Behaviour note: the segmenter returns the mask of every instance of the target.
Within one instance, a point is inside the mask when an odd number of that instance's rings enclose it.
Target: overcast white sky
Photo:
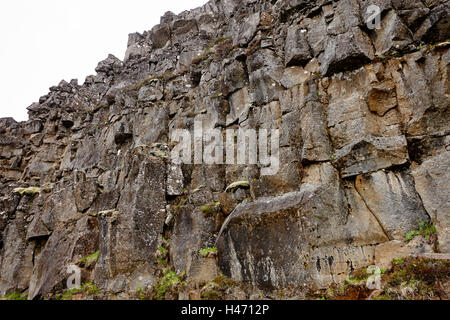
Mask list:
[[[26,108],[48,92],[48,88],[59,83],[62,79],[69,81],[76,78],[82,85],[87,75],[94,74],[98,62],[106,58],[110,52],[122,60],[125,53],[129,33],[147,31],[160,22],[160,18],[167,10],[177,14],[185,10],[192,9],[205,4],[208,0],[129,0],[125,1],[109,0],[13,0],[15,1],[0,1],[0,117],[13,117],[18,121],[28,120]]]

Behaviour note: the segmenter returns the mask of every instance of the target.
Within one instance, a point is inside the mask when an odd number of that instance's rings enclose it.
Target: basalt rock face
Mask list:
[[[8,118],[0,121],[0,294],[28,290],[29,299],[49,296],[65,288],[69,265],[82,265],[82,281],[94,282],[100,290],[113,296],[152,286],[159,279],[158,247],[169,247],[170,262],[177,273],[185,272],[188,281],[209,280],[221,272],[232,279],[249,283],[253,288],[268,290],[293,287],[301,291],[341,282],[354,270],[394,258],[396,254],[422,253],[436,250],[447,254],[450,249],[450,187],[449,28],[450,2],[443,0],[419,1],[373,0],[310,1],[210,0],[205,6],[177,15],[166,13],[151,31],[130,35],[125,61],[110,56],[98,65],[95,76],[89,76],[83,84],[62,82],[29,108],[30,121],[20,123]],[[226,165],[174,164],[170,159],[172,133],[178,129],[194,130],[194,121],[201,121],[204,129],[280,129],[280,170],[273,176],[263,176],[261,165]],[[438,246],[423,242],[405,243],[405,236],[423,223],[433,223],[437,230]],[[381,28],[372,30],[367,27],[367,8],[373,3],[381,8]],[[202,256],[199,250],[217,246],[217,261]],[[80,260],[99,251],[95,266],[83,267]],[[237,181],[249,181],[250,187],[226,188]]]

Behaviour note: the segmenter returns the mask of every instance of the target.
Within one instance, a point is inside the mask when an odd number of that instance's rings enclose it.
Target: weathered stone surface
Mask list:
[[[367,35],[362,32],[358,27],[354,27],[346,32],[330,39],[327,45],[323,56],[321,60],[322,65],[320,70],[322,75],[329,75],[338,71],[343,71],[356,69],[374,58],[374,54],[372,45]]]
[[[374,37],[374,43],[375,51],[376,55],[382,55],[386,54],[389,50],[395,50],[399,51],[404,50],[407,46],[413,42],[414,37],[411,31],[401,20],[397,15],[395,11],[390,11],[383,19],[381,23],[380,29],[378,29]]]
[[[144,103],[149,102],[154,102],[162,99],[164,95],[163,94],[163,88],[161,82],[157,81],[154,81],[153,84],[143,86],[140,90],[138,96],[139,101]]]
[[[246,15],[245,15],[242,21],[239,21],[239,23],[233,24],[233,42],[242,45],[246,45],[252,39],[256,32],[261,19],[259,11],[255,13]]]
[[[297,28],[290,28],[287,35],[285,49],[285,65],[290,66],[306,64],[312,58],[311,49],[308,43],[306,36],[307,30],[301,28],[295,27]]]
[[[385,90],[386,83],[379,84],[374,70],[366,69],[357,72],[348,79],[342,79],[334,78],[331,83],[328,92],[331,101],[328,106],[328,125],[332,143],[335,150],[335,161],[341,169],[344,177],[352,176],[406,163],[408,160],[406,136],[402,135],[400,118],[397,110],[391,108],[389,112],[385,110],[390,106],[385,103],[394,103],[395,96],[393,91],[383,91],[382,95],[385,102],[382,106],[378,105],[378,100],[374,103],[373,95],[380,95],[379,89]],[[348,87],[357,83],[365,85],[356,90],[348,91]]]
[[[450,23],[448,17],[450,13],[450,5],[448,2],[444,2],[443,4],[432,9],[429,14],[425,20],[416,32],[415,37],[423,41],[427,41],[434,42],[444,41],[448,39],[450,35]]]
[[[164,47],[171,38],[170,28],[166,25],[158,25],[160,26],[155,26],[152,30],[152,35],[151,40],[152,38],[153,47],[156,49]]]
[[[449,189],[444,186],[450,178],[450,152],[445,152],[437,156],[430,158],[414,169],[412,173],[414,177],[416,189],[422,200],[425,208],[430,216],[438,232],[439,244],[439,248],[441,252],[450,252],[450,241],[449,237],[450,219],[450,198]]]
[[[16,220],[8,224],[3,236],[3,246],[0,255],[1,259],[0,268],[0,296],[17,291],[23,291],[28,288],[33,268],[33,262],[34,244],[25,241],[23,226],[23,222]],[[22,217],[16,217],[16,219],[20,219]]]
[[[131,155],[126,179],[116,210],[100,213],[99,223],[100,227],[100,251],[99,260],[94,271],[93,277],[100,287],[105,290],[116,292],[127,290],[135,291],[139,286],[146,287],[152,284],[155,280],[154,270],[155,256],[161,241],[161,236],[166,216],[166,206],[165,201],[166,187],[165,164],[159,159],[154,158],[146,159],[149,153]]]
[[[182,169],[180,165],[172,164],[172,163],[168,165],[167,182],[167,195],[172,196],[179,196],[183,194],[184,190],[184,178]]]
[[[81,181],[76,182],[76,188],[74,191],[75,200],[78,212],[85,212],[89,208],[90,208],[94,201],[97,197],[99,192],[99,187],[96,181],[93,179],[86,180],[85,176],[81,174]]]
[[[337,35],[342,34],[355,27],[358,27],[361,23],[360,10],[360,5],[359,1],[355,0],[342,0],[337,3],[333,12],[333,20],[329,24],[327,28],[328,34],[333,35]]]
[[[301,136],[303,144],[301,152],[301,160],[304,162],[318,162],[330,160],[332,152],[331,144],[328,136],[325,110],[318,98],[317,85],[311,81],[309,84],[309,93],[306,98],[307,100],[306,105],[300,109],[300,118]]]
[[[232,94],[229,100],[230,102],[230,114],[227,115],[227,119],[226,123],[228,126],[237,122],[239,124],[246,120],[248,117],[249,110],[251,106],[251,99],[250,94],[247,87],[244,88]]]
[[[200,254],[200,250],[213,246],[213,239],[212,235],[216,228],[215,222],[209,218],[206,218],[204,213],[200,208],[196,208],[188,204],[179,210],[175,219],[174,230],[174,235],[172,245],[171,255],[173,260],[175,270],[178,272],[185,272],[191,278],[196,281],[207,280],[211,279],[204,278],[204,259]]]
[[[57,285],[61,289],[65,287],[64,280],[67,280],[71,274],[68,270],[69,266],[76,263],[81,259],[97,251],[98,247],[98,236],[99,232],[97,219],[90,217],[82,217],[82,218],[70,220],[66,222],[51,236],[40,254],[35,259],[33,271],[30,281],[29,293],[28,294],[29,299],[33,299],[39,296],[44,296],[50,293]]]
[[[247,77],[246,72],[242,63],[236,60],[232,62],[232,63],[225,67],[225,85],[226,85],[229,92],[232,93],[239,89],[241,89],[245,86],[247,79]]]
[[[369,110],[376,113],[380,116],[385,116],[387,112],[396,107],[397,105],[397,99],[395,89],[395,84],[391,81],[387,81],[379,84],[374,85],[369,94],[368,100]]]
[[[420,238],[416,238],[407,244],[403,241],[399,240],[395,240],[384,243],[379,245],[375,250],[375,259],[374,264],[380,268],[390,268],[392,264],[392,260],[396,258],[405,258],[409,256],[414,255],[432,253],[433,249],[427,242]]]
[[[429,222],[429,217],[423,206],[420,198],[415,189],[414,181],[409,172],[405,171],[399,173],[379,171],[367,176],[358,176],[356,179],[355,187],[371,211],[376,217],[391,240],[404,240],[407,234],[411,231],[418,230],[419,223],[424,222]]]
[[[364,252],[363,246],[385,242],[387,238],[376,220],[367,209],[354,211],[348,217],[347,208],[348,204],[345,190],[339,182],[336,170],[329,164],[310,166],[300,191],[273,198],[264,198],[249,204],[239,204],[225,222],[218,239],[219,253],[219,263],[223,272],[235,279],[250,281],[258,287],[272,288],[289,285],[322,287],[335,281],[333,273],[342,277],[352,271],[350,262],[355,266],[371,264],[373,257],[368,251]],[[354,191],[348,191],[354,209],[365,206]],[[325,263],[320,266],[322,258]],[[353,246],[347,246],[350,241]]]
[[[438,52],[425,56],[420,52],[407,55],[400,61],[396,58],[389,64],[389,68],[396,86],[399,111],[402,117],[402,122],[405,127],[409,136],[421,136],[434,134],[440,132],[448,132],[450,115],[448,106],[449,102],[447,94],[448,88],[448,67],[450,54],[450,50],[444,50],[442,53]]]
[[[174,42],[180,42],[186,38],[195,36],[198,32],[198,28],[197,23],[195,19],[178,19],[180,20],[176,20],[172,23],[171,30],[172,37]]]
[[[273,51],[266,49],[262,49],[248,58],[247,65],[249,73],[249,77],[252,96],[252,101],[258,105],[266,104],[274,100],[278,99],[278,95],[281,89],[279,82],[282,76],[283,70],[282,60]]]

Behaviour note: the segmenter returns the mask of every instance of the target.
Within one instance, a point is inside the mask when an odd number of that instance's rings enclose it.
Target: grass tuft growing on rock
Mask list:
[[[87,296],[92,296],[100,294],[100,291],[95,284],[90,282],[86,282],[79,288],[75,288],[70,290],[66,290],[61,294],[56,295],[56,299],[59,300],[74,300],[74,296],[80,296],[80,298],[83,298]]]
[[[85,265],[83,266],[87,268],[88,268],[92,266],[97,263],[99,256],[99,250],[96,251],[96,252],[90,255],[79,260],[79,264]]]
[[[213,247],[208,247],[210,248],[207,248],[200,250],[200,255],[203,257],[208,257],[208,256],[217,254],[217,248]]]
[[[351,276],[343,285],[329,288],[328,290],[320,290],[309,296],[309,298],[314,299],[325,296],[329,300],[430,300],[449,299],[448,294],[448,288],[450,276],[450,261],[446,260],[427,259],[420,257],[409,257],[405,258],[397,258],[392,260],[392,267],[387,270],[381,270],[380,281],[381,289],[368,289],[366,281],[369,275],[365,268],[354,271]]]
[[[0,300],[27,300],[27,295],[22,293],[18,291],[0,297]]]
[[[155,292],[154,297],[153,295],[154,300],[165,300],[166,298],[166,294],[170,292],[175,293],[177,293],[177,287],[181,282],[181,277],[177,275],[177,273],[168,269],[166,269],[163,276],[162,277],[154,286],[154,290]]]
[[[216,203],[212,203],[204,205],[200,207],[201,210],[205,216],[206,217],[210,217],[219,212],[220,212],[221,207],[221,203],[219,202],[214,202]]]
[[[429,223],[424,222],[420,222],[422,223],[419,223],[419,229],[410,231],[406,236],[405,240],[406,242],[410,242],[414,237],[422,235],[426,240],[429,240],[431,236],[437,233],[435,226]]]

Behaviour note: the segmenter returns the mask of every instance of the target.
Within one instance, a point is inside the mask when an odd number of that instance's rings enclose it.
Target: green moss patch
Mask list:
[[[73,300],[73,299],[75,295],[80,295],[82,299],[83,298],[87,296],[94,296],[100,294],[100,291],[95,284],[90,282],[86,282],[79,288],[75,288],[70,290],[66,290],[61,294],[56,295],[56,299],[59,300]]]
[[[96,264],[98,260],[99,256],[99,250],[96,251],[96,252],[90,255],[79,260],[79,264],[83,265],[84,267],[88,268]]]
[[[217,254],[217,248],[213,247],[208,247],[210,248],[206,248],[199,251],[201,252],[199,252],[202,257],[208,257],[209,255],[213,255]]]
[[[2,297],[0,297],[0,300],[27,300],[27,294],[22,293],[18,291],[11,293],[6,295]]]
[[[424,222],[420,222],[419,225],[419,229],[417,230],[410,231],[406,236],[405,240],[406,242],[410,242],[414,237],[422,235],[426,240],[429,240],[431,236],[437,233],[435,226],[429,223]]]

